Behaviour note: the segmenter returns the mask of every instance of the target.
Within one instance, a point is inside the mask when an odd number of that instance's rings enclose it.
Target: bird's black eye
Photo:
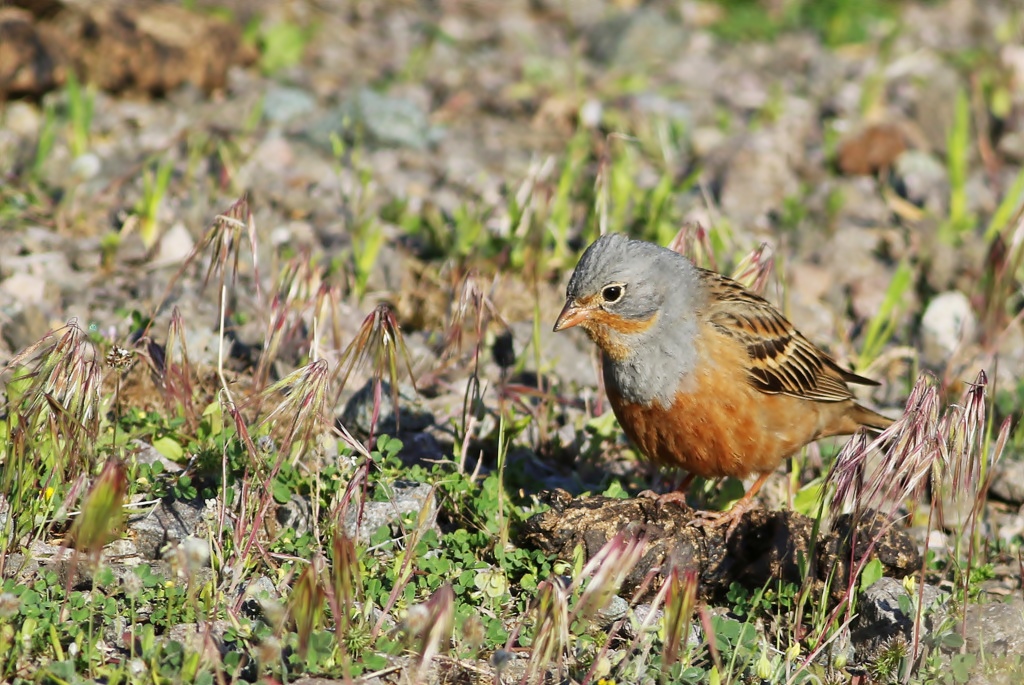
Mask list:
[[[623,285],[608,285],[602,291],[602,296],[606,303],[615,303],[621,298],[624,291]]]

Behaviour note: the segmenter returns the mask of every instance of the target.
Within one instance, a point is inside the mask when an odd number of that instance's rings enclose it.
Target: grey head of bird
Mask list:
[[[678,388],[681,380],[694,366],[697,311],[703,305],[704,291],[697,270],[687,258],[673,251],[645,241],[631,239],[621,234],[606,234],[589,246],[582,256],[569,281],[565,305],[554,326],[555,332],[579,325],[604,352],[606,381],[614,384],[619,391],[636,401],[668,400]]]

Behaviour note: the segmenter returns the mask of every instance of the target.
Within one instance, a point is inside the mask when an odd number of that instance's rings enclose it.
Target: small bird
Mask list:
[[[734,527],[770,474],[789,456],[808,443],[829,436],[852,434],[862,427],[882,431],[894,421],[856,403],[847,384],[879,385],[844,369],[796,330],[775,306],[728,277],[697,266],[678,252],[619,234],[605,234],[587,248],[570,278],[564,306],[554,326],[555,332],[579,325],[603,353],[603,374],[608,398],[622,429],[643,454],[657,465],[682,467],[688,474],[683,489],[697,476],[709,478],[760,476],[730,511],[707,517]]]

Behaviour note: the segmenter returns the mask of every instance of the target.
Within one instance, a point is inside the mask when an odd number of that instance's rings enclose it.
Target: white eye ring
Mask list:
[[[615,283],[606,286],[601,290],[602,297],[606,303],[614,303],[620,300],[624,293],[625,289],[624,284]]]

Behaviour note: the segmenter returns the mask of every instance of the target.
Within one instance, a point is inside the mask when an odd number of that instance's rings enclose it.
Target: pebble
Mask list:
[[[927,306],[921,321],[921,357],[926,366],[935,369],[944,368],[957,350],[975,340],[977,332],[977,318],[969,298],[960,291],[948,291],[935,296]]]

